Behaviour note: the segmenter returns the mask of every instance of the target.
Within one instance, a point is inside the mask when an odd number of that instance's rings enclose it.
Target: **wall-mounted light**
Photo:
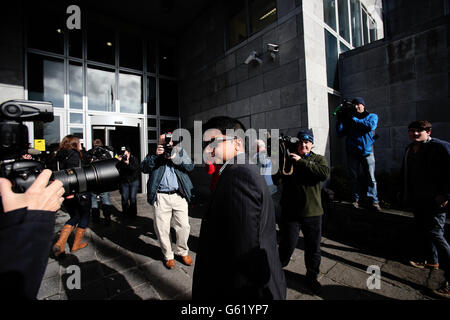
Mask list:
[[[56,31],[57,33],[62,34],[63,33],[62,30],[58,28]]]
[[[276,57],[276,53],[277,55],[279,51],[279,45],[275,44],[269,43],[267,45],[267,50],[269,51],[272,58],[273,59],[277,58]]]
[[[112,47],[113,43],[112,45],[112,42],[108,42],[110,41],[106,42],[106,44],[108,47]]]

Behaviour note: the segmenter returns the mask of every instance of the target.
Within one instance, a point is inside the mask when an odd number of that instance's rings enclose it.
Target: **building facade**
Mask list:
[[[0,102],[12,99],[53,101],[55,121],[51,123],[28,123],[31,142],[43,138],[47,149],[51,149],[67,134],[79,135],[88,150],[94,138],[101,138],[115,149],[127,144],[141,160],[148,152],[154,152],[159,134],[181,127],[192,131],[195,121],[205,121],[214,116],[227,115],[238,118],[250,129],[278,129],[285,135],[296,135],[299,129],[311,128],[314,132],[316,152],[327,156],[333,167],[343,163],[342,141],[336,138],[332,113],[343,97],[364,96],[371,111],[380,112],[380,138],[376,147],[378,169],[390,168],[397,159],[392,146],[394,139],[399,147],[404,141],[395,140],[405,121],[420,115],[433,121],[439,108],[422,107],[423,112],[397,117],[397,108],[405,110],[399,97],[412,79],[400,78],[398,83],[386,81],[387,74],[397,75],[395,61],[406,66],[408,41],[394,39],[396,34],[409,31],[402,9],[384,4],[381,0],[316,0],[162,1],[128,1],[127,5],[98,1],[58,1],[34,4],[23,1],[8,5],[0,22]],[[433,95],[435,82],[448,106],[448,37],[442,38],[439,27],[434,27],[438,47],[435,55],[447,68],[429,84],[426,77],[420,80],[427,86],[417,90],[423,95]],[[436,4],[430,11],[429,20],[443,19],[449,7],[439,7],[436,1],[429,1]],[[415,59],[415,70],[430,64],[425,53]],[[77,26],[77,8],[71,5],[78,7],[81,18]],[[145,193],[145,175],[141,187]]]

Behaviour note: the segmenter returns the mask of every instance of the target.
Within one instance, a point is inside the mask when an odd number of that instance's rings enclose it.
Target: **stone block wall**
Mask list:
[[[450,86],[449,49],[450,42],[449,21],[443,17],[428,24],[419,32],[411,32],[402,34],[390,39],[380,40],[369,45],[341,54],[339,65],[343,97],[363,96],[370,112],[378,113],[379,119],[377,132],[381,138],[375,142],[375,155],[377,162],[377,171],[400,169],[402,156],[405,148],[409,143],[407,127],[410,122],[420,119],[430,120],[433,125],[432,136],[450,141],[450,103],[449,90]]]
[[[182,127],[192,129],[194,121],[205,121],[214,116],[226,115],[238,118],[247,126],[256,129],[279,129],[283,134],[296,135],[300,128],[313,128],[317,140],[316,147],[322,155],[326,152],[328,131],[328,114],[321,109],[327,105],[325,55],[324,49],[323,28],[318,26],[316,20],[323,20],[322,0],[307,1],[277,0],[278,20],[233,48],[226,49],[224,45],[225,8],[219,3],[213,5],[194,21],[190,27],[180,38],[180,86]],[[243,63],[253,50],[258,52],[264,63]],[[274,60],[267,50],[267,43],[279,44],[279,52]],[[304,26],[308,22],[309,41],[305,40]],[[310,17],[305,21],[305,9]],[[306,59],[311,59],[311,64],[305,63]],[[314,35],[320,33],[319,41]],[[309,48],[304,50],[306,42]],[[315,15],[321,17],[310,18]]]

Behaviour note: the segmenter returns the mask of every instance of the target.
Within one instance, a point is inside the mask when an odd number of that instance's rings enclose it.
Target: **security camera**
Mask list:
[[[260,64],[262,64],[263,61],[258,57],[258,53],[256,51],[252,51],[245,61],[243,62],[248,65],[250,63],[253,61],[257,61]]]
[[[276,54],[279,50],[279,45],[270,43],[267,44],[268,51],[272,52],[276,52]]]

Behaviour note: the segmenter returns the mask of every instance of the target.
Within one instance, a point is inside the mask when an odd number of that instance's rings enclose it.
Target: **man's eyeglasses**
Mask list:
[[[410,128],[409,127],[408,132],[413,132],[411,133],[418,132],[419,132],[419,133],[424,131],[428,131],[428,129],[424,128]]]
[[[203,141],[202,144],[203,149],[204,149],[209,146],[210,148],[214,148],[217,147],[218,143],[228,140],[233,140],[237,138],[235,137],[218,137],[216,138],[212,138],[211,140],[207,141]]]

